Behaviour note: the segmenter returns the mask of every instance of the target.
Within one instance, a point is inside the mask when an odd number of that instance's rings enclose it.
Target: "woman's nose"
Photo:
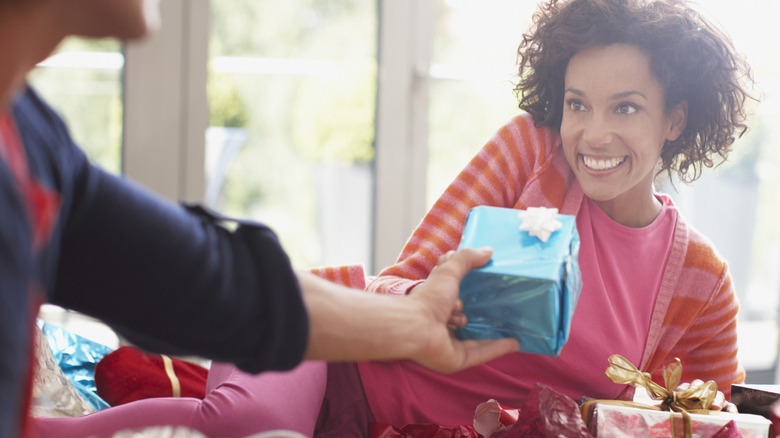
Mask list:
[[[604,116],[592,116],[585,124],[583,128],[583,140],[592,146],[599,146],[609,144],[612,139],[613,131],[609,122]]]

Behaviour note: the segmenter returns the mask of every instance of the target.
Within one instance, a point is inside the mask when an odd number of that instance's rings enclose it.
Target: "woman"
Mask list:
[[[535,382],[541,382],[577,400],[583,397],[630,399],[634,389],[616,385],[604,376],[610,354],[619,353],[661,382],[661,368],[679,356],[683,365],[683,381],[713,379],[728,397],[731,384],[743,381],[745,374],[737,360],[737,304],[728,267],[705,237],[689,226],[668,196],[655,192],[654,179],[660,174],[677,174],[683,181],[693,181],[719,158],[725,159],[735,138],[746,130],[744,104],[749,97],[741,81],[750,82],[750,69],[736,53],[728,37],[683,0],[549,0],[536,14],[533,27],[519,46],[519,81],[516,88],[522,113],[502,127],[447,188],[409,239],[396,264],[384,270],[367,288],[382,294],[406,294],[423,284],[438,256],[457,247],[468,211],[477,204],[521,209],[541,206],[558,208],[561,213],[575,215],[581,240],[579,255],[583,287],[572,323],[571,336],[559,357],[515,353],[450,376],[437,375],[405,362],[330,365],[328,374],[364,387],[342,410],[337,408],[346,397],[329,380],[325,396],[331,418],[352,410],[366,413],[348,435],[339,425],[324,421],[322,436],[355,436],[371,421],[400,425],[411,423],[470,424],[476,405],[492,397],[509,406],[518,406]]]

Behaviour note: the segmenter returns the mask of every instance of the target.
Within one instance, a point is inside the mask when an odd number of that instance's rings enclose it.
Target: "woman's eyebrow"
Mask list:
[[[641,92],[636,90],[629,90],[612,94],[610,97],[611,100],[618,100],[626,98],[632,96],[639,96],[645,100],[648,98]],[[577,88],[570,87],[565,89],[565,92],[574,94],[580,96],[586,96],[585,92]]]
[[[617,100],[626,98],[632,96],[638,96],[644,99],[644,100],[648,100],[646,96],[642,93],[638,91],[634,90],[627,90],[629,91],[625,91],[613,94],[611,97],[612,100]]]

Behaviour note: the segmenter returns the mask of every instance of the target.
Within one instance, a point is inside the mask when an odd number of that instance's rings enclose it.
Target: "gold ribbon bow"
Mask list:
[[[610,364],[605,373],[613,382],[620,384],[628,384],[637,388],[644,387],[652,399],[661,401],[662,409],[676,412],[689,411],[708,411],[717,394],[717,383],[711,380],[699,386],[693,387],[680,391],[676,390],[680,384],[682,373],[682,366],[679,358],[675,358],[675,362],[668,365],[662,370],[665,387],[653,382],[650,374],[639,370],[626,359],[616,354],[609,357]]]
[[[622,356],[616,354],[609,357],[609,366],[604,373],[614,382],[620,384],[627,384],[636,388],[643,387],[651,398],[661,402],[658,406],[631,402],[608,400],[593,400],[583,403],[580,410],[587,425],[594,403],[607,403],[646,409],[669,411],[673,412],[670,419],[672,437],[680,436],[687,438],[692,437],[692,429],[689,413],[710,413],[709,409],[717,394],[717,383],[711,380],[699,386],[678,390],[682,374],[682,365],[679,358],[662,369],[664,387],[653,381],[649,373],[641,371]],[[681,435],[675,429],[675,417],[682,418],[683,430]]]

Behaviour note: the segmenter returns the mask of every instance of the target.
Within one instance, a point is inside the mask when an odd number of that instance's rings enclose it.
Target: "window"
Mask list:
[[[206,161],[209,177],[206,186],[207,202],[230,214],[259,219],[269,224],[279,234],[296,267],[307,267],[328,264],[367,263],[370,257],[374,116],[376,76],[376,4],[360,0],[283,2],[252,0],[219,0],[211,2],[212,12],[209,66],[209,92],[211,123],[208,134]]]
[[[510,0],[492,0],[479,2],[459,0],[439,0],[430,73],[429,143],[429,157],[427,181],[427,206],[431,205],[456,175],[501,125],[519,112],[513,90],[516,73],[516,50],[523,33],[530,24],[535,4]]]
[[[40,64],[31,76],[31,83],[60,114],[67,122],[72,135],[92,160],[113,173],[120,173],[121,167],[122,120],[123,116],[122,93],[122,81],[121,77],[124,60],[119,42],[113,41],[90,41],[73,38],[64,42],[55,54]]]

